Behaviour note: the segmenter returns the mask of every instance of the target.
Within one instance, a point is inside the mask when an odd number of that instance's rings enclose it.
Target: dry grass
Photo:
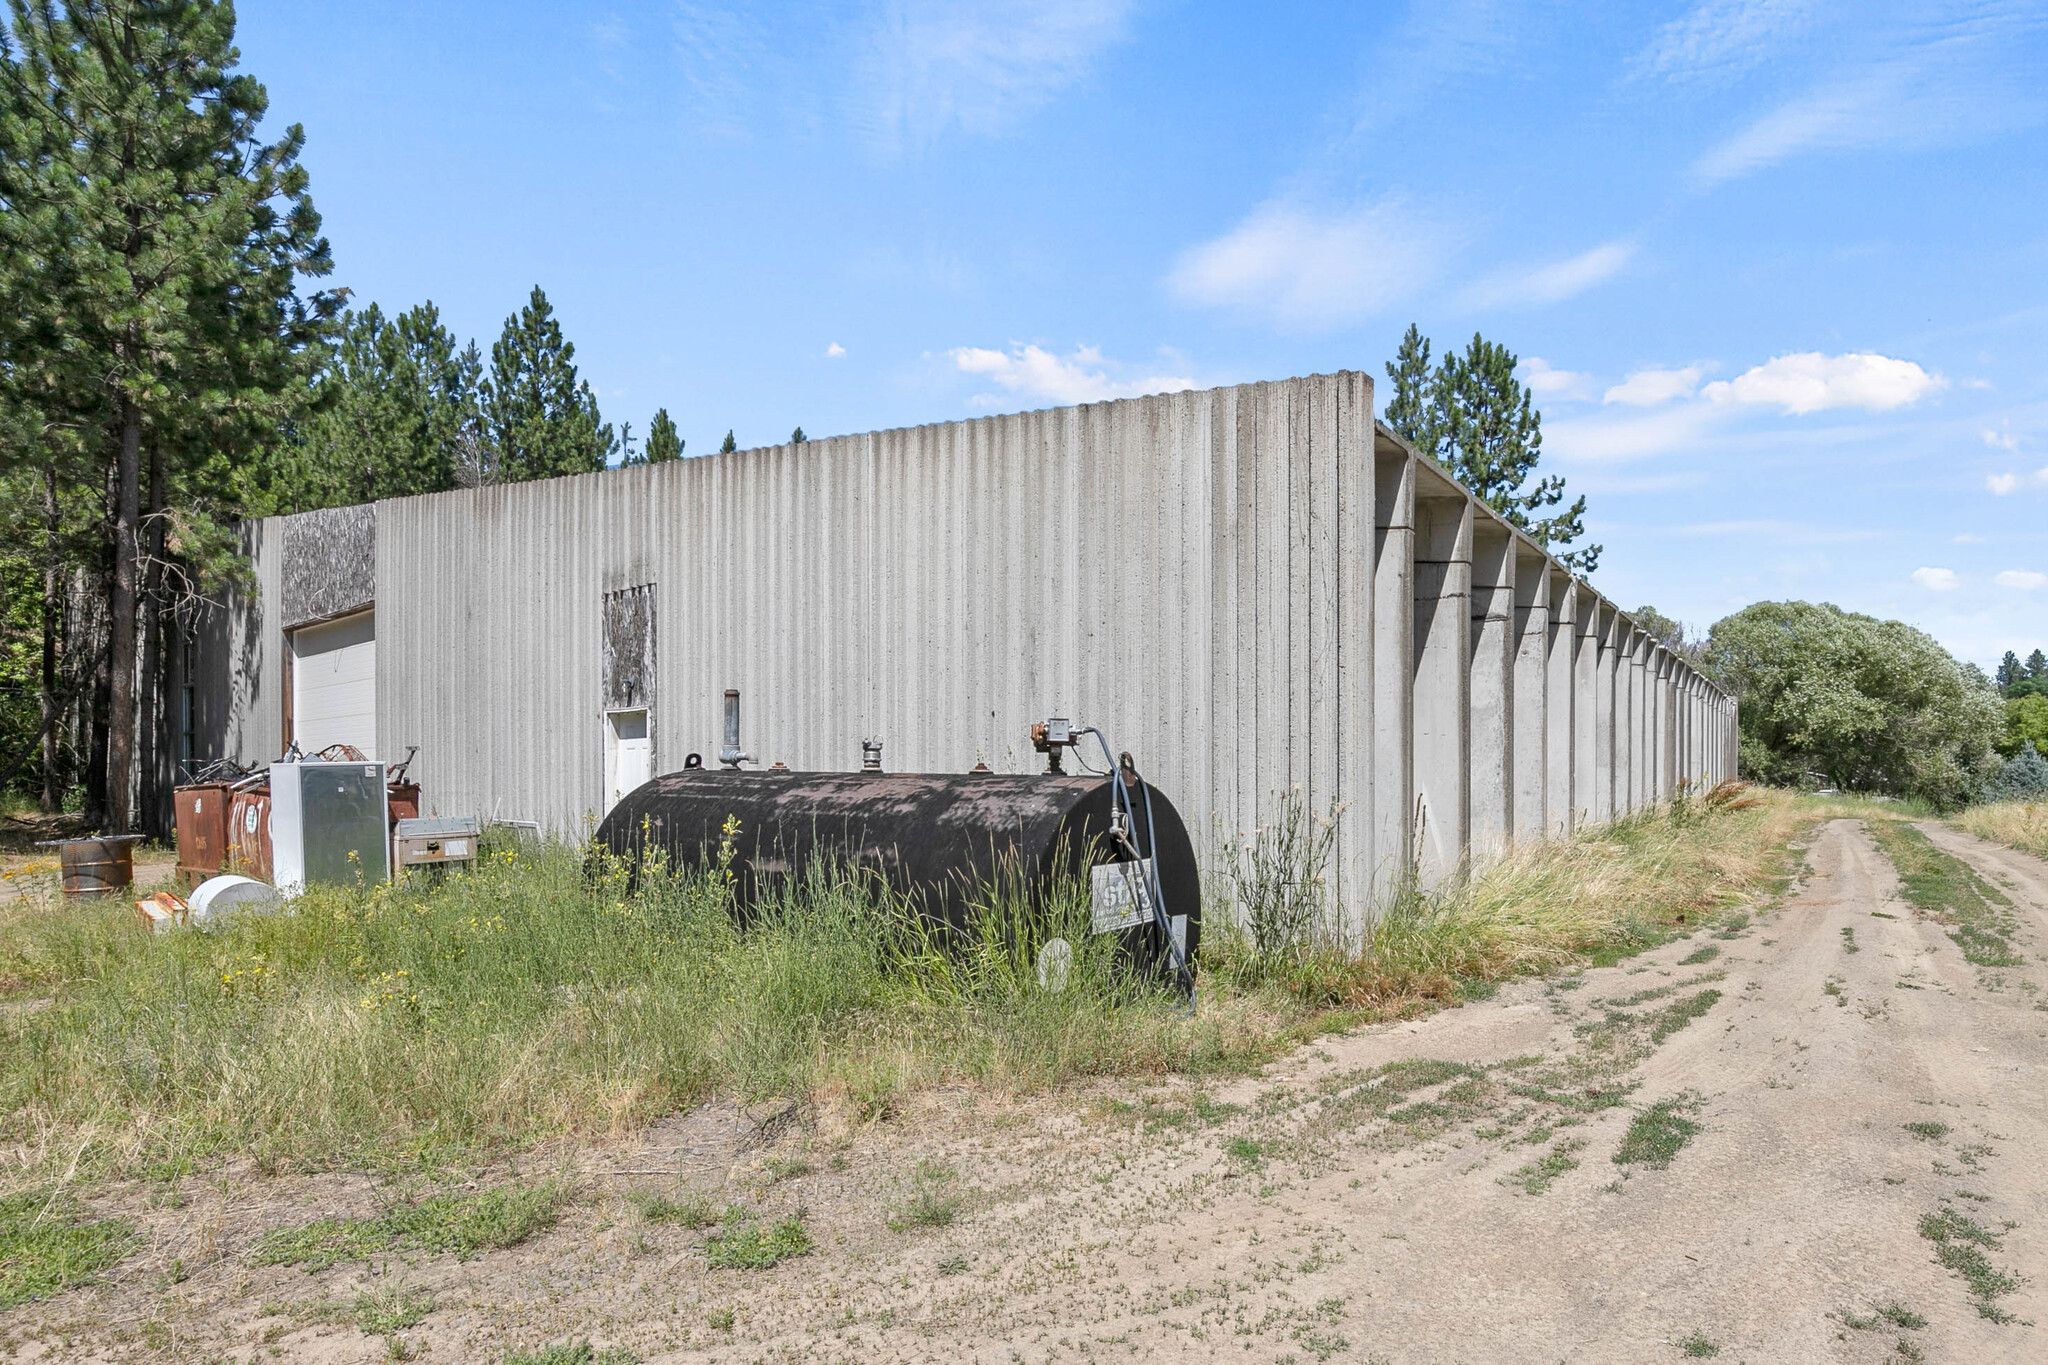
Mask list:
[[[1587,960],[1608,961],[1662,941],[1782,886],[1789,868],[1788,840],[1828,812],[1787,793],[1755,789],[1723,791],[1720,801],[1641,813],[1569,840],[1519,845],[1463,883],[1436,894],[1407,893],[1374,922],[1363,954],[1313,943],[1278,966],[1255,962],[1250,941],[1220,933],[1213,967],[1226,977],[1275,980],[1305,1002],[1362,1011],[1369,1017],[1409,1014],[1483,991],[1494,983]]]
[[[2015,801],[1973,806],[1950,817],[1950,823],[1978,837],[2048,858],[2048,805]]]

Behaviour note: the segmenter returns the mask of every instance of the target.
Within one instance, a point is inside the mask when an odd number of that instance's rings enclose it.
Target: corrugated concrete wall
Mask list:
[[[657,676],[646,681],[657,772],[718,747],[722,690],[742,689],[748,750],[799,769],[854,769],[863,737],[882,737],[891,771],[1035,770],[1028,722],[1059,714],[1101,726],[1176,802],[1203,842],[1253,829],[1291,789],[1320,811],[1339,806],[1341,894],[1354,917],[1417,850],[1433,878],[1518,836],[1560,832],[1666,796],[1676,782],[1733,774],[1732,703],[1531,543],[1373,422],[1371,379],[1347,373],[889,431],[596,474],[382,502],[375,517],[379,740],[394,757],[416,743],[429,807],[579,832],[599,815],[605,779],[603,637],[606,594],[650,589]],[[236,697],[276,710],[274,646]],[[253,717],[240,723],[245,744],[266,733]]]

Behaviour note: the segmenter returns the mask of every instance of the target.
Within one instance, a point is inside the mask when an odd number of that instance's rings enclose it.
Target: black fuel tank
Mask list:
[[[1064,872],[1087,885],[1093,866],[1129,861],[1129,853],[1111,843],[1114,778],[1064,775],[820,773],[687,769],[651,780],[624,797],[598,826],[597,842],[634,867],[648,849],[662,849],[674,867],[703,867],[715,856],[728,817],[739,821],[732,867],[743,909],[780,877],[804,871],[818,859],[870,869],[936,921],[962,926],[970,892],[1003,874],[1020,875],[1031,890],[1042,891]],[[1191,840],[1172,802],[1152,788],[1148,823],[1146,785],[1133,776],[1129,788],[1134,815],[1132,841],[1140,852],[1155,859],[1163,913],[1184,943],[1184,960],[1194,962],[1200,935],[1200,876]],[[1170,960],[1164,934],[1151,922],[1132,924],[1138,908],[1117,892],[1126,879],[1099,876],[1094,910],[1100,931],[1120,933],[1136,964],[1165,967]]]

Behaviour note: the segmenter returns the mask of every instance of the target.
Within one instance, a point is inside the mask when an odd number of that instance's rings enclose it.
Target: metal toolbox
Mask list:
[[[398,866],[430,865],[473,860],[476,856],[480,831],[479,822],[473,817],[400,818],[397,823],[394,845],[394,863]]]

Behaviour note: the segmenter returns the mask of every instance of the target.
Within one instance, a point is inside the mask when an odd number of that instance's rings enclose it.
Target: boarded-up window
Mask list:
[[[653,703],[655,691],[655,629],[653,585],[641,585],[605,594],[603,608],[603,708],[608,711],[648,708]]]

